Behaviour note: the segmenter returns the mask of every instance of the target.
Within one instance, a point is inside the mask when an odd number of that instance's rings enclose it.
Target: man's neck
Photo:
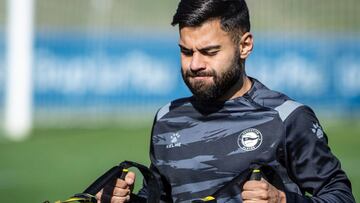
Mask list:
[[[233,99],[238,97],[242,97],[245,94],[251,89],[252,83],[250,79],[250,78],[245,75],[243,76],[243,80],[238,80],[238,82],[225,94],[218,100],[223,101],[224,101]]]

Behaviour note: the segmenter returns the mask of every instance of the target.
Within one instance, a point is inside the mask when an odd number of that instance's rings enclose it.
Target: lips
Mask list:
[[[213,77],[211,76],[197,76],[193,77],[190,77],[197,80],[203,80],[208,79]]]
[[[204,83],[205,81],[207,84],[208,80],[210,82],[214,78],[214,74],[212,72],[208,71],[206,72],[203,71],[199,72],[188,72],[188,77],[195,82],[197,81],[200,82]]]
[[[191,73],[187,74],[187,77],[197,78],[198,77],[205,77],[203,78],[208,77],[213,77],[213,74],[209,73],[199,72],[201,73]]]

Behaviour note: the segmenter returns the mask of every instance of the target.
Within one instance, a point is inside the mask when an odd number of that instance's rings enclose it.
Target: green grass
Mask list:
[[[90,183],[107,170],[113,166],[126,159],[148,164],[148,145],[150,126],[148,125],[137,128],[120,127],[101,129],[69,129],[65,130],[53,129],[35,129],[32,136],[27,140],[23,142],[17,143],[4,142],[0,144],[0,190],[1,202],[42,202],[45,200],[53,201],[66,198],[85,189]],[[141,182],[142,181],[138,181],[138,186]]]
[[[31,137],[24,142],[10,142],[3,139],[0,142],[0,190],[1,202],[10,202],[21,203],[30,202],[39,203],[45,200],[53,201],[66,198],[84,189],[96,178],[111,167],[126,159],[148,164],[148,145],[151,123],[146,123],[136,128],[126,125],[89,129],[35,129]],[[339,157],[353,184],[353,189],[356,199],[360,199],[360,161],[358,157],[360,153],[360,139],[358,138],[360,130],[360,121],[345,120],[334,122],[323,122],[323,126],[328,134],[333,152]],[[136,189],[141,185],[141,181],[137,181]]]

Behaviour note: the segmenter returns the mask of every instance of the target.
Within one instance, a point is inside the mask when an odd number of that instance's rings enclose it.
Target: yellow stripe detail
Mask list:
[[[208,201],[215,200],[215,198],[211,196],[208,196],[202,199],[204,201]]]
[[[258,169],[255,169],[254,168],[253,173],[259,173],[262,172]]]
[[[72,198],[67,199],[69,200],[61,201],[57,201],[54,203],[68,203],[78,201],[85,201],[88,199],[74,197]]]
[[[123,169],[122,171],[126,173],[130,170],[127,169]]]

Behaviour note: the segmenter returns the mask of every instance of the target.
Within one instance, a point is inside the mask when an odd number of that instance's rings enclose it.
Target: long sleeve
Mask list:
[[[333,203],[355,203],[355,201],[351,191],[351,183],[342,169],[339,160],[332,154],[327,142],[327,137],[313,111],[309,107],[303,106],[296,110],[285,120],[286,134],[286,146],[287,166],[289,175],[298,185],[303,194],[310,194],[308,195],[300,195],[293,193],[287,193],[287,202],[295,203],[299,202]]]

